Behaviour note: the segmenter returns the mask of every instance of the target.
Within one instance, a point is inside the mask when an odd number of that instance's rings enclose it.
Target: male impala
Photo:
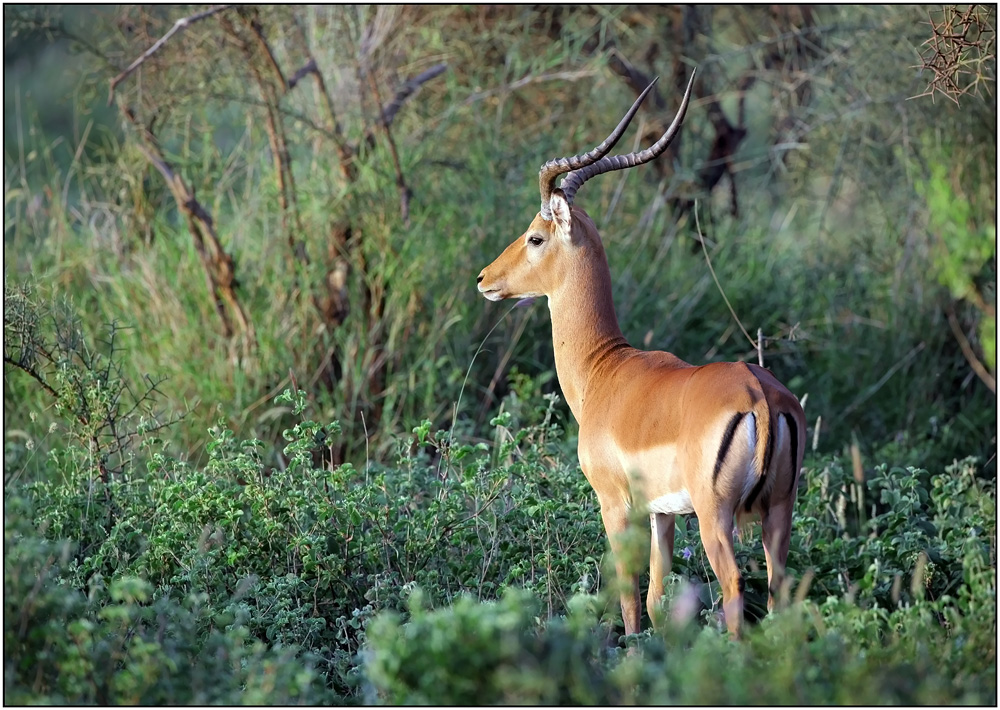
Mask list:
[[[792,512],[805,445],[805,418],[797,399],[766,369],[742,362],[692,366],[669,352],[644,352],[629,346],[619,327],[613,305],[610,271],[602,243],[591,217],[571,203],[578,188],[592,176],[652,161],[664,151],[679,130],[688,105],[693,79],[692,75],[678,113],[665,133],[652,147],[637,153],[605,157],[624,132],[652,84],[639,97],[611,135],[589,154],[550,160],[540,170],[541,210],[527,230],[478,276],[478,288],[488,300],[548,296],[556,367],[561,390],[579,424],[578,454],[581,468],[596,492],[622,584],[621,603],[626,634],[639,632],[641,610],[637,574],[629,576],[621,559],[621,536],[633,505],[648,507],[652,532],[647,608],[655,625],[659,623],[657,606],[672,563],[675,514],[696,513],[704,547],[723,590],[723,607],[729,632],[738,638],[742,627],[744,583],[736,564],[733,545],[733,519],[760,515],[768,574],[770,610],[783,578],[790,537]],[[566,173],[559,189],[555,189],[555,177]]]

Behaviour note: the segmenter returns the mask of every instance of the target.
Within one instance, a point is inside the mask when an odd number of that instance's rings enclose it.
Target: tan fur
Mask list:
[[[611,279],[604,248],[593,221],[583,210],[569,206],[558,189],[551,198],[553,220],[536,216],[527,230],[480,274],[479,289],[490,299],[548,296],[557,374],[560,386],[580,429],[578,452],[581,467],[599,498],[603,520],[617,558],[632,501],[684,500],[678,491],[687,491],[699,520],[702,541],[722,588],[727,625],[734,637],[740,635],[743,605],[740,576],[733,551],[733,520],[752,513],[762,518],[770,591],[777,590],[783,577],[791,526],[791,513],[805,444],[806,420],[797,399],[765,369],[743,363],[716,363],[695,367],[667,352],[644,352],[628,346],[620,330],[612,302]],[[651,581],[646,603],[654,622],[673,554],[674,514],[652,513]],[[637,574],[618,565],[619,578],[626,584],[621,596],[626,633],[639,632],[641,611]],[[787,436],[780,450],[774,446],[780,415],[788,416],[797,430],[797,451],[792,454]],[[716,480],[713,475],[722,437],[732,417],[743,412]],[[747,476],[765,476],[765,483],[748,514],[742,507]],[[748,414],[752,413],[757,437],[750,447]],[[529,243],[531,238],[544,240],[538,247]]]

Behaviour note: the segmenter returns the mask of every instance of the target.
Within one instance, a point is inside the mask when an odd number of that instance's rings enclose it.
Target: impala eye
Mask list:
[[[537,236],[532,236],[528,238],[528,243],[533,246],[540,246],[544,241],[543,237]]]

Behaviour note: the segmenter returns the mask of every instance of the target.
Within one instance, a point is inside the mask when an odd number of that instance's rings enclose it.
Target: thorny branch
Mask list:
[[[920,96],[934,95],[937,91],[958,104],[961,96],[975,91],[982,82],[985,91],[989,93],[988,81],[995,81],[995,71],[989,72],[990,61],[995,59],[996,32],[991,22],[990,7],[972,4],[963,11],[953,5],[944,7],[942,20],[937,24],[927,13],[932,35],[924,43],[928,48],[922,55],[920,68],[932,72],[933,76],[926,89]],[[963,75],[971,77],[965,84],[962,80]]]
[[[5,280],[4,297],[4,363],[26,373],[55,401],[57,411],[62,411],[78,423],[69,430],[90,452],[102,483],[109,483],[112,474],[121,472],[122,459],[132,440],[143,432],[153,432],[171,425],[177,418],[161,423],[153,415],[153,424],[140,423],[137,429],[128,424],[137,412],[151,413],[151,404],[163,380],[144,376],[146,387],[138,396],[123,374],[116,337],[121,329],[114,321],[107,325],[109,338],[99,341],[103,347],[99,352],[91,350],[84,339],[78,321],[73,313],[60,314],[37,306],[29,300],[30,291],[26,286],[12,287]],[[123,412],[126,397],[131,399],[131,405]],[[105,489],[106,500],[111,503],[110,489]]]

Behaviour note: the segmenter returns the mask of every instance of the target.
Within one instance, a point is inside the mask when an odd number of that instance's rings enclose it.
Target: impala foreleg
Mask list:
[[[622,616],[626,635],[640,632],[641,606],[638,573],[632,571],[628,563],[624,535],[628,525],[628,508],[623,505],[610,506],[601,503],[601,512],[604,526],[608,536],[614,558],[617,578],[620,589]]]
[[[674,544],[675,518],[674,514],[650,513],[651,535],[650,564],[650,578],[646,602],[649,615],[654,627],[659,629],[662,622],[660,611],[660,602],[664,593],[663,579],[671,572]]]
[[[728,517],[722,514],[715,521],[707,516],[703,519],[699,517],[701,536],[706,553],[722,588],[723,598],[723,608],[727,627],[731,636],[738,639],[741,635],[743,616],[743,603],[744,581],[741,576],[736,561],[733,541],[732,512]]]

